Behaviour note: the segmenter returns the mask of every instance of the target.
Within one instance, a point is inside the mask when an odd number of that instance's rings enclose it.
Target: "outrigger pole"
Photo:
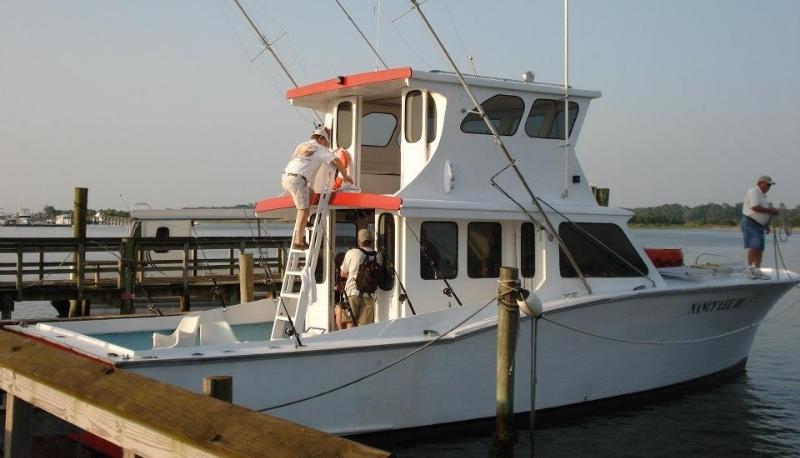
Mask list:
[[[348,19],[359,33],[363,39],[386,70],[388,66],[380,55],[376,49],[355,22],[348,12],[344,7],[339,0],[335,0],[340,9],[341,9]]]
[[[273,44],[269,43],[264,33],[260,30],[242,6],[238,0],[233,0],[247,21],[256,33],[267,51],[271,54],[295,88],[300,87],[296,81],[273,49]],[[318,111],[312,110],[318,124],[323,126],[324,122],[317,112]]]
[[[560,246],[590,295],[592,292],[591,288],[584,274],[547,216],[544,210],[516,164],[516,162],[509,152],[495,128],[473,94],[468,84],[424,14],[421,9],[418,0],[409,0],[416,10],[424,24],[429,31],[459,80],[469,98],[473,104],[494,138],[496,143],[507,159],[511,168],[513,169],[538,211],[540,212],[549,232],[558,242]],[[489,180],[493,186],[497,186],[493,177]]]

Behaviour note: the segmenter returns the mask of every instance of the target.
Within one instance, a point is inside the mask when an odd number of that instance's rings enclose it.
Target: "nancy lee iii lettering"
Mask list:
[[[691,304],[690,314],[696,314],[730,310],[738,308],[745,302],[745,298],[733,298],[731,299],[725,299],[713,301],[697,302]]]

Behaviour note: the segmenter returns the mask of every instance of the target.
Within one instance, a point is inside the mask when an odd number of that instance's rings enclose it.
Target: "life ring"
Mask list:
[[[335,154],[337,158],[341,161],[344,167],[347,171],[350,175],[350,172],[349,166],[351,161],[351,157],[348,151],[340,148]],[[341,188],[344,182],[342,176],[337,176],[334,181],[332,189],[335,191]]]

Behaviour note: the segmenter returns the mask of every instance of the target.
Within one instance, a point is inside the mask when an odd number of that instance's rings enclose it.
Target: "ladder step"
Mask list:
[[[285,292],[281,292],[281,297],[289,298],[294,299],[298,299],[300,296],[300,294],[298,293]]]
[[[302,270],[287,270],[285,273],[286,276],[299,276],[302,274]]]

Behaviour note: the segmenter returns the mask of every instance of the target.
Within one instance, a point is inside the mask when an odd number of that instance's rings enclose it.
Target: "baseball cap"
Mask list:
[[[312,135],[314,135],[322,137],[330,144],[330,140],[328,130],[323,126],[319,126],[321,127],[316,128]]]
[[[372,232],[368,229],[360,229],[357,234],[357,241],[359,245],[367,241],[371,242],[373,239]]]
[[[770,176],[764,175],[762,176],[761,176],[757,179],[757,183],[765,182],[771,185],[775,185],[776,184],[772,179]]]

